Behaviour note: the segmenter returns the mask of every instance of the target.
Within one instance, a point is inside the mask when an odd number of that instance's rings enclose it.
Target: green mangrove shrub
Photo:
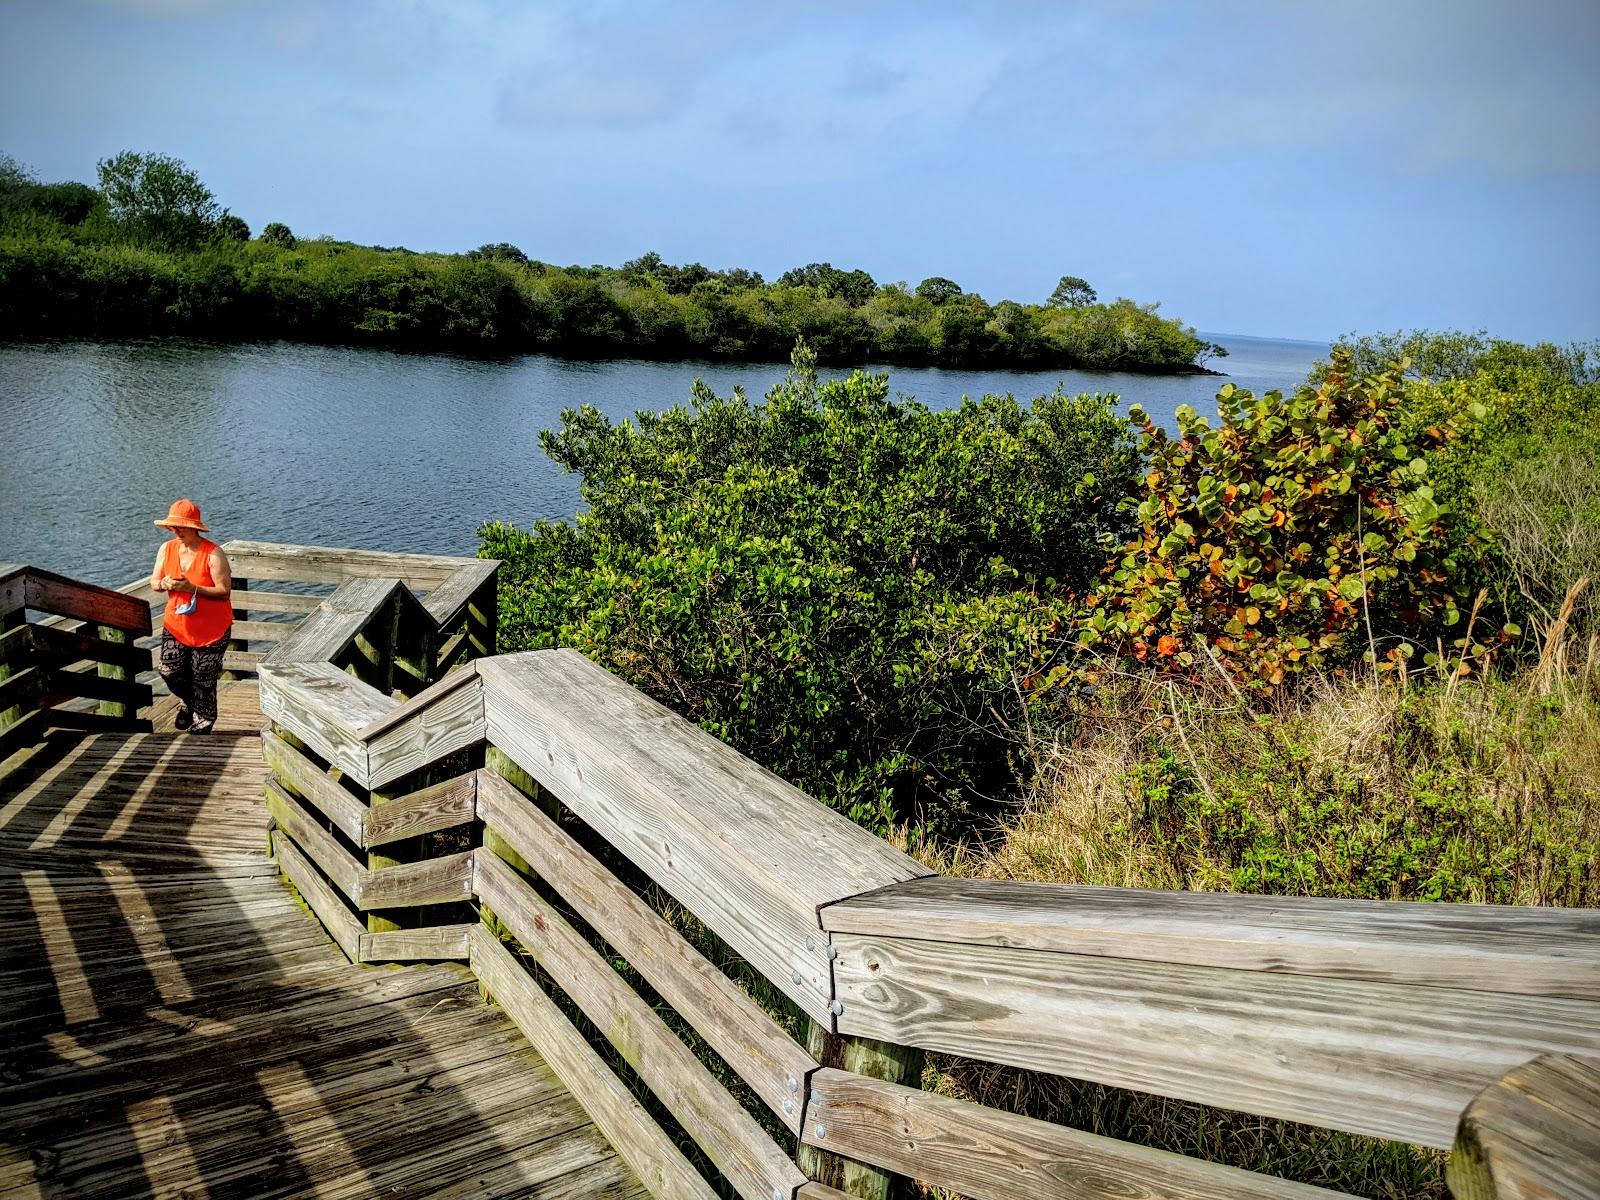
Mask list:
[[[542,440],[547,455],[580,477],[585,509],[572,524],[487,525],[480,532],[482,554],[503,559],[500,629],[508,649],[572,646],[867,827],[883,833],[905,820],[947,829],[969,808],[1010,789],[1008,721],[1021,718],[1020,675],[1046,670],[1071,606],[1066,593],[1091,585],[1104,557],[1099,535],[1120,539],[1129,528],[1116,503],[1137,478],[1137,447],[1107,398],[1056,394],[1025,403],[993,395],[942,413],[889,397],[887,377],[860,374],[819,384],[803,350],[790,377],[758,403],[696,387],[689,405],[615,424],[593,409],[570,411]]]

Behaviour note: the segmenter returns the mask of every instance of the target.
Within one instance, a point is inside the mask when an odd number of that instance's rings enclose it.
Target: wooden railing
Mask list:
[[[67,727],[90,731],[149,729],[149,723],[136,714],[151,701],[151,687],[135,678],[149,663],[149,654],[131,643],[152,633],[148,606],[121,593],[27,566],[0,563],[0,760],[38,739],[50,728]],[[30,610],[44,619],[29,622]],[[86,708],[78,700],[96,702]]]
[[[919,1050],[937,1050],[1305,1123],[1455,1150],[1448,1177],[1458,1197],[1594,1196],[1600,1161],[1600,911],[1302,900],[950,880],[928,870],[569,650],[483,657],[405,699],[386,693],[381,646],[422,623],[392,580],[349,585],[259,664],[276,854],[283,872],[352,960],[464,958],[657,1197],[715,1195],[682,1148],[691,1138],[722,1181],[743,1198],[885,1195],[905,1176],[981,1198],[1035,1196],[1314,1197],[1334,1194],[922,1092],[915,1084]],[[808,1034],[778,1022],[646,899],[656,889],[670,897],[804,1015]],[[620,958],[749,1089],[761,1109],[748,1111],[612,964]],[[582,1014],[680,1130],[669,1134],[568,1016]]]
[[[364,675],[370,683],[392,667],[413,682],[440,677],[463,661],[494,653],[497,628],[496,583],[497,561],[447,556],[373,551],[235,540],[223,544],[234,575],[232,601],[235,619],[224,668],[230,678],[252,678],[264,657],[325,606],[334,587],[359,580],[399,580],[417,605],[396,601],[405,629],[390,663],[376,662],[376,644],[387,644],[379,621],[359,646],[348,647],[346,666],[359,654],[368,660]],[[165,596],[152,590],[145,576],[116,589],[151,605],[153,625],[143,644],[149,652],[140,670],[151,670]],[[341,605],[365,604],[364,597],[346,596]],[[426,612],[431,622],[416,620],[417,606]],[[321,613],[319,623],[332,621]]]

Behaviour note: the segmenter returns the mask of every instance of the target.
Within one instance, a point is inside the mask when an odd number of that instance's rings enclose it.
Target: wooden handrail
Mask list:
[[[1600,1054],[1600,912],[1311,901],[941,880],[571,652],[545,651],[480,660],[475,693],[483,711],[441,721],[424,696],[375,718],[350,701],[319,698],[321,685],[358,696],[361,685],[332,670],[323,676],[264,669],[265,696],[290,695],[296,733],[360,781],[375,781],[371,744],[417,723],[435,746],[484,737],[716,932],[804,1011],[844,1033],[1087,1077],[1336,1128],[1448,1147],[1463,1107],[1485,1084],[1538,1053]],[[592,868],[574,877],[570,849],[552,859],[552,825],[499,781],[477,789],[477,816],[561,893],[601,920]],[[698,1029],[710,1016],[681,998]],[[783,1102],[769,1075],[763,1099]]]
[[[1600,1058],[1600,911],[1300,900],[942,879],[569,650],[485,657],[403,703],[322,660],[262,663],[262,707],[294,742],[269,736],[266,750],[285,789],[270,798],[285,870],[352,957],[466,955],[493,991],[514,991],[517,1021],[565,1055],[571,1050],[547,1009],[524,994],[533,985],[489,933],[513,936],[606,1032],[636,1037],[644,1017],[521,882],[526,871],[554,890],[691,1024],[803,1144],[981,1197],[1055,1194],[1065,1177],[1086,1194],[1309,1196],[1329,1193],[1115,1143],[820,1065],[543,811],[558,803],[692,914],[823,1029],[854,1038],[970,1055],[1343,1130],[1447,1147],[1473,1098],[1538,1055]],[[721,1102],[705,1096],[684,1122],[742,1195],[818,1192],[768,1161]],[[358,916],[378,904],[456,893],[464,877],[491,926],[371,932]],[[358,848],[420,828],[481,827],[485,848],[400,869],[364,865],[320,820]],[[490,747],[505,767],[421,784],[375,804],[363,797],[472,747]],[[640,1073],[657,1091],[712,1086],[663,1042]],[[393,601],[395,581],[367,575],[369,608]],[[1500,1153],[1501,1175],[1521,1169],[1515,1156]],[[1574,1128],[1598,1118],[1588,1099]],[[1580,1150],[1563,1144],[1551,1152],[1563,1163]],[[641,1042],[617,1043],[630,1062]]]
[[[152,698],[150,686],[136,679],[142,655],[129,643],[152,632],[150,612],[145,604],[115,590],[85,583],[31,566],[0,563],[0,760],[41,739],[49,729],[64,727],[89,731],[149,729],[149,723],[136,715]],[[84,709],[73,702],[96,700],[94,709]],[[28,622],[28,611],[42,615],[42,622]],[[86,661],[93,670],[80,669]]]

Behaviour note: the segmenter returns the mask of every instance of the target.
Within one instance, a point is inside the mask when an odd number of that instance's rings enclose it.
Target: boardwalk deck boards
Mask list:
[[[377,1195],[605,1197],[626,1200],[645,1195],[635,1176],[502,1012],[482,1006],[472,978],[460,967],[419,965],[402,970],[353,966],[304,913],[265,856],[269,823],[261,798],[270,772],[255,732],[262,722],[253,683],[224,688],[220,733],[208,738],[166,734],[56,734],[12,757],[0,777],[0,986],[0,1195],[111,1197],[156,1194],[358,1197]]]

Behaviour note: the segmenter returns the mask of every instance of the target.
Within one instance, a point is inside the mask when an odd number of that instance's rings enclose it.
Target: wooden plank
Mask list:
[[[252,588],[246,589],[235,589],[232,597],[235,607],[248,612],[282,612],[305,614],[314,611],[327,597],[318,595],[309,595]]]
[[[375,788],[422,769],[446,755],[481,743],[486,735],[482,681],[475,672],[460,671],[441,680],[360,729],[359,736],[367,743],[369,785]]]
[[[276,665],[264,662],[260,671],[260,698],[263,715],[300,738],[331,764],[348,773],[362,786],[369,786],[367,745],[355,732],[399,705],[394,701],[328,663],[311,662]]]
[[[1600,999],[1600,910],[1292,898],[960,879],[931,875],[831,905],[822,911],[822,926],[829,931],[980,945],[1008,946],[1112,957],[1448,987]]]
[[[56,690],[50,687],[52,672],[38,666],[30,666],[16,671],[0,681],[0,711],[14,707],[28,710],[36,707],[44,696]]]
[[[226,651],[224,655],[224,666],[226,670],[247,675],[254,674],[258,669],[260,664],[266,657],[265,652]]]
[[[372,739],[390,731],[408,718],[411,713],[425,708],[430,704],[459,689],[472,685],[476,674],[475,666],[470,672],[459,672],[454,676],[437,680],[427,688],[364,725],[359,731],[363,739]]]
[[[36,568],[28,568],[25,600],[29,608],[63,617],[85,621],[97,625],[110,625],[139,637],[152,633],[149,605],[140,599],[112,589],[78,581]]]
[[[1199,967],[1009,948],[834,933],[841,1032],[1087,1079],[1259,1114],[1441,1148],[1452,1144],[1458,1114],[1485,1084],[1538,1053],[1600,1053],[1600,1004],[1590,1001]]]
[[[267,810],[282,832],[291,837],[297,845],[348,898],[352,906],[359,906],[368,874],[367,868],[338,842],[335,837],[312,820],[288,792],[274,778],[265,781],[265,798]]]
[[[27,634],[34,650],[45,661],[58,666],[84,661],[90,661],[120,666],[134,672],[149,671],[152,665],[150,651],[128,643],[120,643],[51,625],[33,624],[22,630],[13,630],[5,638],[21,633]]]
[[[796,1165],[651,1008],[571,926],[498,858],[486,854],[476,863],[474,889],[501,922],[607,1038],[745,1200],[768,1200],[773,1194],[789,1194],[807,1180]]]
[[[357,845],[363,844],[368,812],[366,804],[269,728],[261,733],[263,756],[283,786],[314,806]]]
[[[501,564],[501,560],[483,559],[464,562],[426,596],[424,604],[437,627],[442,629],[453,628],[465,619],[467,606],[479,588],[495,576]]]
[[[47,693],[63,696],[119,701],[130,706],[134,710],[151,705],[153,698],[151,685],[128,679],[106,678],[94,672],[62,669],[47,672]]]
[[[467,632],[463,630],[449,638],[443,643],[436,657],[436,671],[440,673],[448,672],[472,648]]]
[[[223,545],[230,562],[240,575],[255,580],[339,583],[352,579],[375,577],[399,578],[409,586],[425,590],[438,587],[463,564],[472,564],[479,561],[469,557],[385,552],[234,540]]]
[[[348,580],[294,628],[293,633],[270,651],[267,660],[269,665],[330,662],[339,658],[354,642],[357,636],[396,595],[406,591],[403,583],[395,578],[364,577]]]
[[[847,1193],[831,1186],[812,1181],[801,1187],[796,1194],[795,1200],[857,1200]]]
[[[376,962],[464,960],[468,959],[468,937],[475,924],[459,924],[371,933],[362,933],[360,943],[360,962]]]
[[[282,872],[317,917],[337,945],[352,962],[360,960],[360,940],[365,931],[338,896],[311,864],[282,831],[274,830],[270,835],[273,851]]]
[[[488,738],[712,929],[813,1018],[833,1028],[831,967],[816,910],[839,899],[929,873],[927,869],[570,650],[521,653],[481,661]]]
[[[1069,1196],[1083,1200],[1128,1200],[1141,1197],[1189,1200],[1333,1200],[1339,1193],[1136,1145],[826,1067],[812,1077],[802,1140],[808,1145],[827,1150],[979,1200],[1026,1200],[1038,1197]]]
[[[0,617],[23,613],[27,606],[27,577],[29,569],[26,565],[13,563],[0,563]]]
[[[476,814],[477,772],[470,772],[376,804],[366,812],[363,831],[356,839],[365,847],[381,846],[404,838],[454,827],[472,821]]]
[[[547,881],[705,1040],[727,1062],[791,1131],[798,1132],[802,1116],[799,1092],[808,1074],[819,1066],[762,1008],[510,783],[489,770],[478,772],[478,811],[487,829],[509,845],[528,867]]]
[[[660,1200],[716,1200],[714,1191],[548,997],[539,990],[509,951],[480,926],[472,931],[468,944],[472,971],[584,1107],[598,1127],[653,1196]]]
[[[1600,1200],[1600,1060],[1545,1055],[1520,1066],[1487,1087],[1463,1112],[1457,1137],[1445,1176],[1455,1200]]]
[[[14,613],[10,615],[13,624],[8,629],[3,622],[4,618],[0,617],[0,659],[0,678],[4,677],[4,668],[15,670],[35,662],[36,645],[32,632],[33,626],[23,621],[20,613]]]
[[[151,729],[151,722],[146,718],[108,716],[92,711],[79,711],[62,707],[52,707],[39,710],[43,723],[49,727],[74,729],[92,733],[148,733]]]
[[[47,714],[37,710],[24,714],[16,720],[6,725],[0,725],[0,763],[4,762],[13,754],[42,740],[49,727]]]
[[[408,863],[400,863],[377,870],[365,869],[359,892],[359,906],[362,911],[465,901],[473,898],[473,852],[464,852]]]
[[[231,627],[232,640],[257,642],[266,641],[276,642],[285,640],[298,629],[299,623],[235,620]]]

